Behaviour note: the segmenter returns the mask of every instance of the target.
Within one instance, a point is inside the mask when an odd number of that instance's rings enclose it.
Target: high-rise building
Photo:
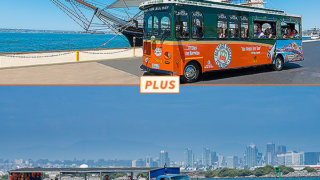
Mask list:
[[[286,154],[287,152],[286,146],[282,145],[278,145],[280,146],[277,146],[277,150],[276,154]]]
[[[188,167],[193,168],[194,162],[194,155],[191,149],[190,148],[186,148],[188,149],[185,149],[184,155],[185,159],[185,167]]]
[[[160,151],[159,161],[159,165],[160,167],[164,167],[165,165],[168,166],[170,165],[170,161],[169,159],[168,152],[167,152],[163,150]]]
[[[202,155],[202,163],[203,167],[207,167],[211,166],[211,152],[209,148],[203,148]]]
[[[259,153],[258,151],[257,156],[257,166],[262,166],[266,163],[264,163],[264,158],[263,153]]]
[[[218,160],[218,165],[217,163],[218,167],[219,168],[220,168],[224,166],[224,158],[221,154],[217,154]]]
[[[148,156],[146,158],[146,167],[149,167],[147,168],[153,167],[152,164],[152,160],[153,162],[152,157]]]
[[[227,168],[236,169],[238,168],[238,157],[236,156],[227,156],[226,159],[226,166]]]
[[[279,165],[293,166],[302,165],[303,165],[304,153],[301,152],[299,153],[291,151],[290,151],[285,154],[281,154],[277,155]]]
[[[266,165],[275,165],[276,154],[275,149],[275,144],[271,143],[268,143],[266,147],[265,162]]]
[[[216,152],[212,151],[211,154],[211,165],[218,165],[218,157]]]
[[[136,159],[136,166],[134,167],[146,167],[146,161],[142,159],[138,159],[137,161]]]
[[[132,160],[132,166],[130,167],[138,167],[136,165],[136,161],[138,160]]]
[[[316,164],[320,163],[320,152],[305,152],[304,155],[304,165],[318,165]]]
[[[249,170],[250,169],[254,167],[257,166],[257,162],[258,150],[256,146],[252,144],[253,145],[247,146],[245,155],[246,157],[246,166]]]

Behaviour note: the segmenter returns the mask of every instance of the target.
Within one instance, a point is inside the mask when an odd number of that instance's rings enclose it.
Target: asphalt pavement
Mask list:
[[[286,64],[283,71],[278,72],[273,70],[268,66],[264,66],[236,69],[216,71],[204,74],[203,78],[195,84],[320,84],[320,41],[316,41],[312,42],[305,42],[303,45],[304,55],[305,61]],[[99,63],[124,71],[137,76],[144,75],[145,73],[139,69],[142,61],[141,57],[137,58],[131,58],[127,60],[114,60],[100,61]]]

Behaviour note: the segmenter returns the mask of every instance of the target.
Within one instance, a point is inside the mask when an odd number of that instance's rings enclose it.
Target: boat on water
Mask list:
[[[311,39],[316,40],[314,39],[319,39],[320,37],[319,33],[315,31],[311,34]]]
[[[140,4],[145,2],[148,0],[116,0],[113,2],[107,2],[107,0],[51,0],[57,7],[67,15],[81,27],[88,32],[98,33],[105,32],[109,33],[112,32],[117,35],[124,35],[129,42],[131,46],[142,46],[143,44],[144,29],[143,22],[144,14],[139,9]],[[206,1],[212,1],[220,3],[224,3],[239,4],[246,6],[259,7],[264,7],[264,3],[263,0],[203,0]]]

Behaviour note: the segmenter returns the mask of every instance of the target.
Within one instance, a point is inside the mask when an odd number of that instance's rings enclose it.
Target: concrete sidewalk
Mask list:
[[[28,53],[4,54],[0,54],[0,68],[23,67],[27,66],[31,66],[51,64],[57,64],[66,63],[77,62],[77,58],[76,51],[63,51],[61,52],[48,52]],[[95,61],[104,60],[112,60],[124,58],[129,58],[134,57],[134,52],[133,48],[124,48],[120,49],[113,49],[91,50],[83,50],[79,51],[79,62]],[[135,48],[135,57],[142,57],[142,48]]]
[[[0,84],[19,84],[34,85],[32,84],[40,85],[73,84],[73,85],[80,84],[96,84],[100,85],[109,84],[139,84],[139,77],[123,71],[95,62],[85,62],[81,63],[76,63],[53,65],[46,65],[31,67],[21,67],[17,68],[5,69],[0,70]]]

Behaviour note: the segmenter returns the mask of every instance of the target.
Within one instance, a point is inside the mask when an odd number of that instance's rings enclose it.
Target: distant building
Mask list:
[[[151,163],[151,167],[160,167],[158,161],[152,161]]]
[[[305,152],[304,155],[304,165],[318,165],[316,164],[320,163],[320,152]]]
[[[202,165],[203,167],[207,167],[211,166],[211,152],[209,148],[203,148],[202,155]]]
[[[294,166],[303,165],[304,161],[303,158],[304,160],[304,153],[302,152],[298,153],[296,152],[290,151],[285,154],[281,154],[277,155],[277,157],[279,165]]]
[[[256,165],[257,167],[257,160],[258,154],[258,150],[256,146],[252,144],[253,145],[247,146],[245,155],[246,157],[246,167],[249,169],[251,169],[255,167]]]
[[[138,160],[132,160],[132,167],[137,167],[136,165],[136,161]]]
[[[230,156],[226,157],[226,166],[227,168],[236,169],[238,168],[238,157],[236,156]]]
[[[218,168],[224,167],[225,162],[224,164],[224,158],[221,154],[217,154],[218,159],[218,163],[217,164]]]
[[[286,154],[287,152],[286,146],[282,145],[278,145],[280,146],[277,146],[277,150],[276,153],[279,154]]]
[[[150,167],[148,168],[153,167],[152,164],[152,160],[153,162],[152,157],[148,156],[146,158],[146,167]]]
[[[137,161],[136,159],[136,167],[146,167],[146,161],[142,159],[138,159]]]
[[[216,152],[212,151],[211,154],[211,165],[216,165],[214,166],[218,165],[218,157]]]
[[[194,162],[194,155],[191,149],[190,148],[186,148],[188,149],[185,149],[184,156],[185,162],[184,160],[185,166],[186,167],[193,168]]]
[[[271,143],[268,143],[266,147],[265,162],[266,165],[275,165],[276,154],[275,149],[275,144]]]
[[[159,165],[160,167],[164,167],[165,165],[169,166],[170,164],[169,155],[168,157],[168,152],[167,152],[163,150],[160,151],[159,161]]]
[[[264,166],[265,165],[263,153],[259,153],[258,151],[257,158],[257,166]]]

